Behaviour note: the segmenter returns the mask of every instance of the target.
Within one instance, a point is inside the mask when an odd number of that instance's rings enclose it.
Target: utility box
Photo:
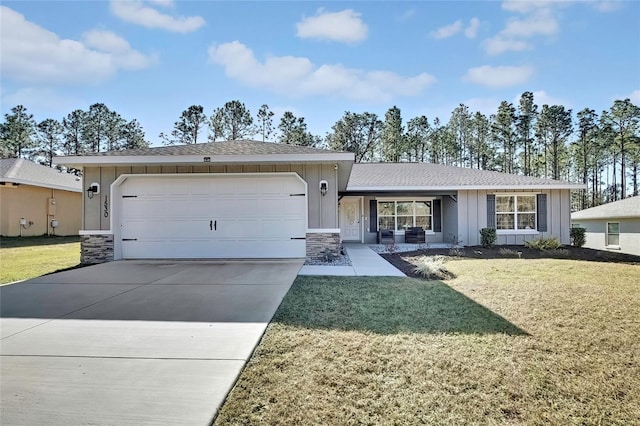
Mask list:
[[[48,214],[49,216],[53,216],[56,215],[56,199],[54,198],[49,198],[48,201]]]

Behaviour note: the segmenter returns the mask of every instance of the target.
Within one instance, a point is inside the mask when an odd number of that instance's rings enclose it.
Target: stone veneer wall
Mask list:
[[[81,235],[81,264],[94,264],[110,262],[114,260],[114,239],[113,235],[98,234],[94,235]]]
[[[340,255],[341,247],[340,233],[306,233],[306,258],[312,260],[324,260],[326,255],[329,254],[335,256]]]

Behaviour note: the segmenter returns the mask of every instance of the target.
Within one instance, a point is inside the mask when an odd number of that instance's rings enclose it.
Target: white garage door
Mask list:
[[[158,176],[130,177],[124,181],[120,190],[121,198],[121,234],[122,259],[178,258],[272,258],[305,257],[306,207],[305,184],[298,176],[267,174],[263,175],[218,175]]]

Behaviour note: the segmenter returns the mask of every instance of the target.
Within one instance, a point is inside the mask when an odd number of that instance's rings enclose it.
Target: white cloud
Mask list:
[[[567,108],[571,108],[571,104],[569,101],[556,97],[552,96],[548,94],[543,90],[533,91],[534,103],[540,108],[544,105],[562,105]],[[521,95],[516,95],[512,101],[514,106],[518,107],[520,100]]]
[[[462,22],[459,20],[451,24],[441,27],[431,33],[431,36],[437,39],[441,39],[446,38],[453,36],[462,30]]]
[[[401,22],[404,22],[409,20],[416,16],[417,12],[416,9],[409,9],[404,12],[398,16],[397,20]]]
[[[634,90],[632,93],[625,97],[625,98],[629,98],[633,104],[634,103],[636,105],[640,105],[640,89],[638,90]]]
[[[111,54],[112,60],[116,66],[126,69],[144,69],[157,59],[155,56],[147,56],[133,49],[126,40],[111,32],[102,30],[93,30],[83,34],[83,41],[87,47],[96,49],[103,52]]]
[[[543,9],[523,19],[517,19],[513,18],[508,21],[505,27],[500,33],[501,36],[506,38],[517,37],[526,38],[538,35],[554,35],[560,30],[557,21],[548,9]]]
[[[497,55],[503,53],[507,51],[521,51],[530,49],[533,47],[532,44],[521,40],[507,39],[501,38],[500,35],[492,38],[486,39],[483,44],[486,51],[489,55]]]
[[[509,51],[521,51],[533,48],[534,45],[530,39],[537,36],[551,37],[555,35],[560,31],[560,26],[554,12],[555,9],[569,4],[569,2],[549,1],[507,1],[502,4],[503,9],[512,12],[524,15],[523,17],[512,17],[508,19],[503,29],[494,36],[485,40],[483,44],[486,51],[489,55],[497,55]]]
[[[480,25],[480,21],[477,17],[473,17],[470,21],[469,25],[464,31],[466,37],[469,38],[475,38]]]
[[[348,9],[338,12],[325,12],[324,9],[319,9],[315,16],[302,18],[302,21],[296,24],[297,30],[297,36],[300,38],[308,38],[341,42],[346,43],[356,43],[367,39],[368,29],[367,25],[360,19],[361,14],[350,9]]]
[[[3,104],[12,106],[17,105],[23,105],[28,106],[30,112],[39,111],[70,111],[78,106],[82,101],[61,95],[50,88],[34,87],[24,87],[10,93],[2,93]],[[53,117],[60,120],[64,117]]]
[[[511,1],[505,1],[501,4],[503,9],[511,12],[524,13],[528,13],[540,9],[549,7],[553,4],[557,4],[560,3],[556,0],[513,0]]]
[[[141,0],[111,0],[110,5],[111,12],[116,16],[122,20],[149,28],[157,28],[166,30],[172,32],[183,33],[192,32],[200,28],[205,24],[205,20],[199,16],[192,16],[188,17],[180,16],[175,17],[170,15],[164,14],[153,8],[145,5]],[[159,0],[151,1],[151,3],[161,7],[169,8],[173,6],[173,1]]]
[[[84,42],[67,39],[61,39],[54,33],[26,20],[24,16],[5,6],[0,6],[0,22],[2,29],[2,36],[0,40],[0,48],[2,52],[0,67],[3,76],[21,81],[55,83],[94,83],[103,81],[113,76],[121,69],[132,70],[146,68],[155,62],[155,57],[145,55],[135,50],[123,39],[113,33],[106,31],[88,32],[85,36]],[[105,41],[97,41],[100,36]]]
[[[224,67],[226,75],[247,85],[294,97],[325,95],[369,102],[387,102],[396,97],[418,95],[435,82],[435,77],[425,73],[410,77],[405,77],[389,71],[369,71],[345,67],[340,64],[332,64],[314,65],[308,58],[288,56],[268,57],[262,63],[255,57],[252,50],[238,41],[216,45],[209,47],[209,56],[211,61]]]
[[[530,77],[534,74],[534,69],[530,66],[495,66],[484,65],[479,67],[470,68],[463,77],[463,80],[469,82],[493,88],[501,88],[514,86],[522,84],[528,81]]]
[[[622,7],[623,2],[621,1],[595,1],[593,5],[594,8],[598,11],[608,13],[606,12],[610,12],[618,10]]]

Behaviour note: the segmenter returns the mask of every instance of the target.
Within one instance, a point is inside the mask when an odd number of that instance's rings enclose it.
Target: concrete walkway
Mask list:
[[[0,425],[19,425],[209,425],[262,336],[268,324],[296,276],[302,260],[252,262],[120,261],[58,273],[0,288]]]
[[[352,266],[303,265],[298,275],[317,275],[340,276],[394,276],[405,277],[406,275],[376,253],[366,245],[355,243],[345,243],[344,246],[351,261]]]

